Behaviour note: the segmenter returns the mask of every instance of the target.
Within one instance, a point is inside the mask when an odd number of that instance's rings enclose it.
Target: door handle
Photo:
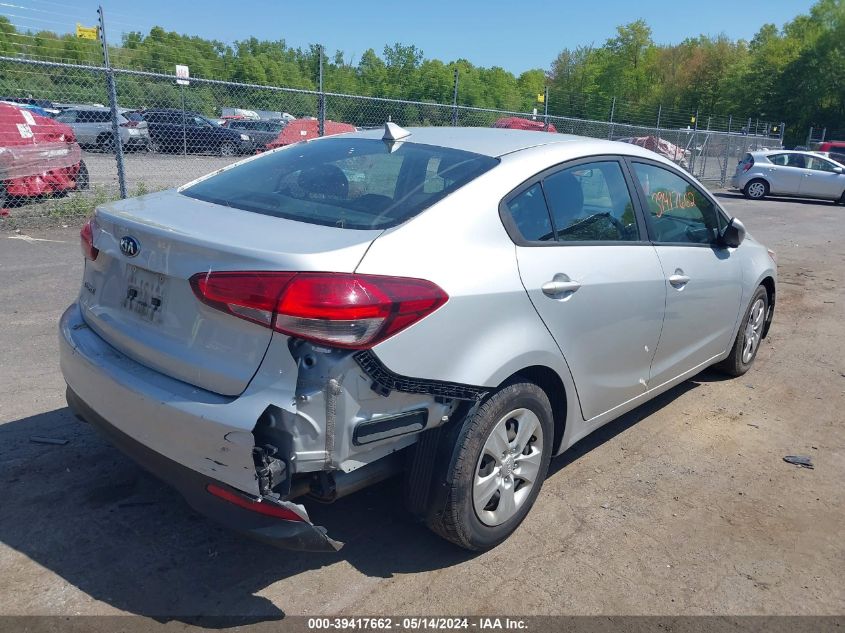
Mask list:
[[[690,277],[683,274],[682,271],[677,271],[669,277],[669,283],[674,287],[679,289],[683,288],[690,280]]]
[[[565,294],[571,294],[578,290],[581,286],[579,282],[571,280],[568,276],[562,273],[557,273],[552,280],[545,283],[541,286],[543,293],[552,298],[559,298]]]

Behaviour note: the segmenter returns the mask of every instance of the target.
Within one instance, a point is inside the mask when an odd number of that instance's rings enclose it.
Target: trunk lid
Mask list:
[[[195,273],[226,270],[315,271],[353,272],[379,230],[352,230],[311,224],[257,214],[190,198],[172,190],[101,206],[95,213],[94,246],[100,251],[95,261],[86,260],[83,286],[80,292],[80,304],[86,323],[116,349],[144,365],[198,387],[232,397],[243,392],[260,365],[273,333],[268,328],[228,315],[200,303],[187,281]]]

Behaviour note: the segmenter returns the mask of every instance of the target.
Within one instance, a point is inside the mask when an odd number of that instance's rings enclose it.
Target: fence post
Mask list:
[[[319,57],[318,70],[318,134],[320,137],[324,136],[325,130],[325,120],[326,116],[325,109],[325,96],[323,88],[323,46],[319,44],[317,48]]]
[[[785,122],[782,121],[780,124],[781,128],[780,129],[780,144],[782,148],[784,144],[785,132]]]
[[[544,86],[544,131],[548,132],[549,128],[548,101],[548,86]]]
[[[725,138],[725,154],[724,163],[721,176],[721,187],[726,187],[727,168],[730,158],[730,149],[732,137],[731,135],[732,123],[732,115],[729,115],[727,131],[727,134]]]
[[[614,96],[612,100],[612,104],[611,108],[609,125],[608,132],[608,140],[612,140],[614,127],[613,123],[615,111],[616,97]]]
[[[656,125],[656,136],[659,141],[660,138],[660,123],[662,111],[662,104],[660,104],[658,108],[657,118]]]
[[[810,125],[809,129],[806,142],[805,145],[809,148],[811,140],[813,136],[814,127]]]
[[[457,107],[458,90],[459,72],[458,68],[455,68],[454,73],[453,102],[452,100],[452,118],[451,122],[452,126],[458,126],[458,105]]]
[[[185,103],[184,84],[180,84],[181,107],[182,111],[181,115],[182,125],[183,154],[183,156],[187,156],[187,130],[185,116]]]
[[[108,47],[105,29],[105,22],[103,9],[100,5],[98,9],[100,38],[102,44],[104,65],[106,74],[112,129],[113,143],[116,159],[119,189],[121,198],[127,198],[124,158],[122,143],[118,121],[118,107],[114,75],[110,65]]]
[[[710,128],[712,115],[708,115],[707,124],[705,138],[702,144],[702,153],[703,153],[701,169],[701,178],[705,177],[706,171],[707,160],[709,151],[709,147],[711,139],[710,132]]]
[[[823,128],[823,129],[820,142],[824,142],[825,141],[827,128]]]
[[[691,148],[690,165],[689,171],[694,177],[695,173],[694,171],[696,163],[696,147],[698,127],[699,111],[700,110],[696,109],[694,119],[694,126],[693,131],[692,140],[690,144]]]

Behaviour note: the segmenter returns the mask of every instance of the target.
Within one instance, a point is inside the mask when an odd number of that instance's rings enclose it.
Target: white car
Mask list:
[[[310,521],[301,500],[330,501],[397,473],[406,472],[405,503],[439,534],[465,548],[483,551],[500,543],[520,524],[537,497],[551,459],[594,430],[714,364],[734,377],[750,369],[773,316],[777,271],[772,257],[697,181],[666,159],[636,145],[543,132],[487,128],[399,128],[388,122],[385,134],[374,130],[314,139],[258,155],[179,188],[100,206],[81,234],[85,265],[81,294],[60,320],[61,363],[71,408],[101,430],[133,458],[177,487],[196,508],[239,530],[283,547],[329,551],[340,546]]]
[[[55,119],[66,124],[72,128],[79,144],[84,147],[95,147],[105,152],[114,152],[114,136],[110,109],[106,107],[86,106],[65,108]],[[150,142],[150,137],[147,123],[140,114],[132,110],[120,109],[118,115],[118,131],[123,148],[127,150],[137,149],[142,150],[148,149]]]
[[[789,196],[830,200],[845,204],[845,166],[820,154],[809,152],[778,150],[749,152],[739,162],[731,181],[733,187],[742,191],[748,199],[758,200],[770,195],[777,196]]]

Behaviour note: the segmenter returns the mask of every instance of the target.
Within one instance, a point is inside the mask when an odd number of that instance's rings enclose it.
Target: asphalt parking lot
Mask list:
[[[733,381],[707,371],[598,431],[555,460],[535,508],[514,536],[493,551],[473,556],[439,539],[403,514],[396,484],[390,481],[327,506],[310,503],[311,517],[347,546],[333,556],[276,551],[226,531],[193,512],[178,495],[134,465],[68,412],[57,362],[56,322],[78,291],[82,264],[76,227],[0,233],[0,486],[0,614],[138,614],[165,620],[204,615],[271,616],[309,614],[840,614],[845,612],[845,424],[845,207],[825,203],[773,200],[751,203],[733,194],[720,194],[727,209],[777,253],[780,273],[776,318],[751,373]],[[784,463],[783,455],[810,455],[816,467],[810,470]],[[34,444],[31,436],[65,439],[65,445]]]

